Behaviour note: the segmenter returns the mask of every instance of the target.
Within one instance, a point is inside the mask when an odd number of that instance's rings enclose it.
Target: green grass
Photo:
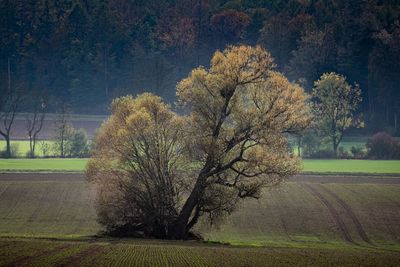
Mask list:
[[[72,159],[50,158],[44,159],[0,159],[0,171],[63,171],[82,172],[85,168],[88,159]]]
[[[139,241],[93,240],[79,242],[71,241],[56,241],[29,239],[0,239],[0,265],[5,266],[139,266],[395,266],[400,264],[400,255],[396,252],[359,249],[308,249],[286,248],[243,248],[220,246],[208,246],[200,244],[184,244],[180,242],[156,242],[144,240]]]
[[[400,160],[317,160],[305,159],[303,162],[303,172],[326,173],[355,173],[378,174],[400,174]],[[49,158],[45,159],[0,159],[0,171],[47,171],[49,172],[54,171],[58,172],[67,171],[80,172],[84,171],[87,159],[70,159]]]
[[[400,174],[400,160],[319,160],[307,159],[303,161],[303,172],[310,172],[325,173],[329,172],[336,173],[368,173],[375,174],[379,173],[388,174]]]
[[[17,147],[16,148],[16,152],[17,150],[16,156],[22,158],[27,157],[27,154],[30,150],[29,140],[15,140],[11,142],[11,146]],[[49,144],[51,149],[54,143],[54,141],[45,140],[45,141],[40,140],[36,142],[35,155],[38,157],[44,157],[43,153],[41,149],[41,144],[44,142],[48,144]],[[0,151],[4,151],[6,148],[6,143],[4,140],[0,140]],[[54,153],[50,151],[49,155],[46,156],[52,156],[55,154]]]

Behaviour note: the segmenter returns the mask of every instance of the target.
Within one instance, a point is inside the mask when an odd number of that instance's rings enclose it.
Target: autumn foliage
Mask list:
[[[95,150],[87,168],[88,179],[97,186],[97,208],[100,222],[111,232],[174,239],[188,239],[190,231],[201,217],[208,218],[210,222],[214,222],[231,213],[243,199],[261,197],[263,188],[277,184],[285,178],[297,173],[300,167],[298,159],[288,151],[287,134],[303,130],[310,122],[308,99],[301,87],[288,81],[282,74],[274,71],[274,63],[269,53],[260,47],[235,46],[214,53],[209,70],[203,67],[195,68],[177,87],[179,106],[186,115],[178,115],[157,96],[146,93],[134,98],[130,96],[115,99],[112,106],[112,114],[102,127],[97,137]]]

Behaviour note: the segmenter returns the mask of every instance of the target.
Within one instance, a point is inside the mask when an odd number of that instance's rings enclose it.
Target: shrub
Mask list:
[[[320,159],[328,159],[335,158],[335,153],[330,149],[318,149],[320,150],[315,151],[309,155],[309,158]]]
[[[39,144],[39,147],[43,155],[43,157],[48,157],[51,149],[51,147],[49,143],[45,141],[41,141]]]
[[[352,158],[352,154],[347,150],[343,147],[341,147],[343,146],[339,147],[338,153],[338,157],[341,159],[350,159]]]
[[[314,156],[319,154],[321,145],[321,139],[315,131],[311,130],[307,132],[306,132],[304,136],[302,138],[302,151],[303,157],[314,157]]]
[[[19,153],[19,144],[17,143],[11,143],[10,146],[10,154],[11,152],[10,158],[17,158]],[[0,151],[0,158],[6,158],[7,156],[7,152],[4,148],[4,150]]]
[[[385,132],[378,132],[369,139],[367,143],[368,153],[368,157],[374,159],[400,159],[400,142],[398,141],[389,134]]]
[[[366,157],[366,154],[365,147],[359,146],[352,146],[351,148],[351,152],[353,156],[353,158],[358,159],[362,159]]]
[[[84,129],[80,129],[78,130],[74,130],[71,137],[70,136],[69,145],[69,150],[68,152],[69,156],[74,157],[80,157],[80,158],[89,156],[89,142],[87,136],[87,135]]]

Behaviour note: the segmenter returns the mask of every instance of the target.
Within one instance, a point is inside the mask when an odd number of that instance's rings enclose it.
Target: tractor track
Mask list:
[[[42,258],[42,257],[54,255],[67,249],[71,247],[73,245],[69,244],[66,244],[59,246],[50,250],[43,251],[36,254],[30,256],[26,256],[22,258],[18,259],[15,260],[15,261],[5,265],[7,267],[17,267],[25,265],[31,265],[32,261]]]
[[[62,267],[79,266],[82,260],[91,256],[99,254],[102,250],[103,246],[99,245],[92,245],[92,246],[82,251],[75,254],[69,258],[65,261],[61,263],[55,266]]]
[[[338,212],[328,200],[316,189],[314,187],[310,185],[305,183],[304,186],[315,196],[327,207],[332,217],[336,224],[339,228],[342,234],[345,241],[351,244],[356,244],[352,238],[346,226],[346,225],[340,216]]]
[[[335,193],[325,187],[321,185],[317,185],[318,189],[319,188],[331,196],[341,205],[353,222],[356,228],[358,233],[363,240],[367,243],[371,245],[373,245],[373,244],[366,233],[360,222],[355,214],[349,205]]]

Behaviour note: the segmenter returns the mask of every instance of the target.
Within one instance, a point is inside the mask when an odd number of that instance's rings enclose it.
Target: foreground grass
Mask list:
[[[305,159],[303,162],[303,172],[328,173],[358,173],[381,174],[400,174],[400,160],[315,160]],[[70,159],[48,158],[46,159],[0,159],[0,171],[59,171],[57,172],[68,171],[80,172],[84,171],[86,163],[88,159]]]
[[[400,254],[395,252],[360,249],[301,249],[279,248],[241,248],[216,245],[206,245],[190,242],[158,242],[142,240],[130,241],[83,241],[79,242],[69,241],[55,241],[31,239],[0,239],[0,265],[15,266],[119,266],[395,266],[400,264]]]

